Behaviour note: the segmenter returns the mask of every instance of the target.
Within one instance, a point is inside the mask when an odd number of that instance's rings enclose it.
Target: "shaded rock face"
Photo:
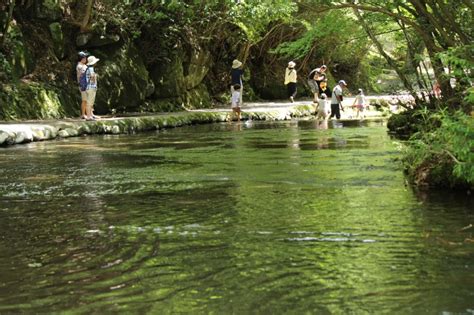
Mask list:
[[[16,25],[11,25],[8,36],[14,39],[15,44],[13,45],[9,55],[7,57],[7,61],[11,66],[12,74],[13,78],[17,79],[22,77],[32,72],[35,66],[35,61],[33,55],[25,41],[22,30]]]
[[[175,54],[169,58],[171,62],[154,65],[151,70],[150,74],[155,86],[152,103],[161,107],[159,104],[167,104],[172,103],[180,107],[191,108],[200,108],[209,107],[212,101],[207,88],[204,82],[206,76],[210,70],[211,56],[209,52],[201,48],[196,48],[186,54]]]
[[[97,51],[96,56],[101,60],[94,66],[98,76],[98,89],[95,107],[96,113],[101,114],[109,113],[116,110],[121,111],[137,111],[139,107],[147,97],[153,93],[154,89],[153,81],[150,80],[149,73],[146,68],[143,59],[140,55],[138,49],[131,43],[127,43],[117,48],[101,51]]]
[[[0,119],[4,120],[19,119],[37,119],[60,118],[66,116],[72,116],[76,115],[76,103],[78,109],[80,104],[73,98],[68,97],[68,93],[61,90],[57,90],[47,85],[36,83],[31,83],[27,84],[21,82],[15,85],[5,85],[0,91],[0,100],[1,104],[6,104],[6,106],[0,106]],[[77,115],[80,113],[77,108]]]
[[[65,56],[65,46],[64,35],[63,33],[61,24],[57,22],[56,22],[49,24],[49,28],[53,42],[53,47],[55,54],[58,59],[63,59]]]

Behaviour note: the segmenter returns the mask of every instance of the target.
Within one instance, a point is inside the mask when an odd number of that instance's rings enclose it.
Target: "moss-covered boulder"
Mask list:
[[[186,91],[184,99],[184,103],[183,105],[188,108],[194,109],[203,108],[207,108],[211,107],[212,101],[207,88],[204,84],[200,84],[200,85],[193,89]]]
[[[101,59],[94,68],[99,76],[97,97],[95,107],[96,112],[100,114],[109,113],[115,111],[121,112],[125,111],[136,112],[147,96],[153,95],[154,85],[150,78],[141,55],[136,47],[131,43],[126,43],[117,48],[113,47],[101,50],[96,52],[96,56]]]
[[[0,102],[3,106],[0,106],[0,120],[35,119],[42,119],[61,118],[67,116],[71,116],[75,115],[75,100],[72,98],[67,98],[68,93],[63,93],[59,91],[54,87],[37,83],[26,83],[20,82],[13,85],[3,85],[0,91]]]
[[[199,48],[192,51],[189,59],[190,59],[189,63],[185,69],[186,75],[184,79],[185,86],[187,90],[191,90],[199,86],[209,71],[210,65],[211,56],[209,52],[205,50]]]
[[[53,45],[53,49],[55,54],[58,59],[63,59],[65,55],[65,42],[61,24],[57,22],[56,22],[49,24],[49,28],[52,39]]]
[[[155,90],[153,96],[156,99],[177,98],[183,94],[185,90],[183,63],[183,56],[176,54],[170,56],[170,61],[166,63],[160,63],[153,66],[150,71],[150,76],[155,86]]]
[[[61,19],[63,11],[60,0],[43,0],[39,1],[34,1],[35,16],[41,19],[47,20],[50,21],[58,21]]]
[[[32,72],[35,66],[34,56],[33,55],[25,41],[22,31],[18,25],[14,25],[12,24],[9,30],[8,38],[11,42],[11,48],[10,52],[7,56],[7,61],[10,67],[11,74],[13,78],[18,79]]]

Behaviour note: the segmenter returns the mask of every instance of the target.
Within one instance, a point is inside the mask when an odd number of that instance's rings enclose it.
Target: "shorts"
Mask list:
[[[356,108],[360,111],[364,111],[364,105],[356,105]]]
[[[87,107],[91,109],[93,108],[95,100],[97,90],[95,89],[89,89],[85,91],[87,92],[86,93]]]
[[[310,88],[313,93],[319,93],[319,88],[318,83],[314,80],[308,80],[308,84]]]
[[[81,101],[87,101],[87,96],[86,91],[81,91],[80,87],[79,89],[81,96]]]

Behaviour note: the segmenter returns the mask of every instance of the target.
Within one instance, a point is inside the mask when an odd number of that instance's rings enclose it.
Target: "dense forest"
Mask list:
[[[390,130],[411,137],[412,145],[406,159],[408,174],[419,184],[436,182],[441,185],[473,185],[474,175],[472,106],[474,102],[473,75],[474,56],[473,3],[469,0],[391,0],[382,2],[373,0],[355,1],[302,0],[298,1],[274,0],[211,0],[207,1],[153,0],[130,1],[126,0],[1,0],[0,7],[0,120],[60,118],[78,116],[79,97],[75,74],[78,50],[86,50],[99,58],[100,86],[95,107],[98,114],[173,111],[194,108],[204,108],[227,102],[230,64],[237,58],[244,63],[245,78],[250,87],[244,95],[247,100],[284,99],[283,72],[289,60],[295,61],[301,78],[298,83],[301,97],[307,91],[305,75],[314,67],[327,64],[331,87],[341,78],[349,82],[349,91],[363,88],[370,93],[402,93],[410,95],[413,103],[399,105],[408,108],[403,114],[392,117],[389,123]],[[438,85],[442,94],[432,93]]]

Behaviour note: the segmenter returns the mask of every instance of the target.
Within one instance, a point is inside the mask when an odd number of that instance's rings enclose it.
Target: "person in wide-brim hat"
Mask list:
[[[100,59],[95,57],[96,56],[89,56],[87,59],[87,66],[92,66],[96,64]]]
[[[238,61],[240,60],[234,59],[236,60],[233,60],[232,64],[232,68],[235,69],[236,69],[242,66],[242,62]]]

